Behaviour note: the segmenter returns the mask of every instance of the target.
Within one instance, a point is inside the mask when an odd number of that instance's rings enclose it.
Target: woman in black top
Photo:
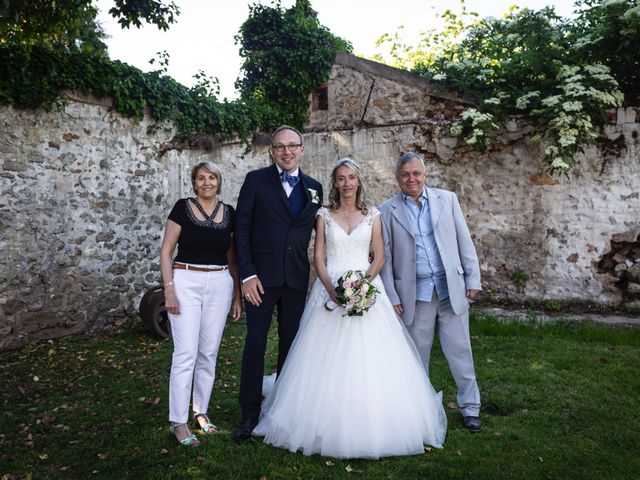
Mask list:
[[[194,419],[205,434],[215,433],[217,429],[206,414],[215,377],[216,359],[227,315],[230,309],[234,320],[239,320],[242,310],[239,277],[233,239],[235,210],[217,199],[222,181],[220,170],[210,162],[201,162],[193,167],[191,174],[192,182],[196,197],[178,200],[169,215],[161,248],[160,263],[164,282],[165,304],[169,315],[174,346],[169,389],[169,412],[170,430],[181,444],[197,446],[199,441],[188,428],[189,401],[193,390],[193,411]],[[175,261],[171,259],[177,244],[178,252]]]

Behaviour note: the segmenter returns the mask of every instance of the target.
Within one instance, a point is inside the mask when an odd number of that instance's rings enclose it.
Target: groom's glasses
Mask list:
[[[272,145],[272,149],[277,152],[280,153],[284,152],[286,148],[290,151],[294,151],[299,149],[303,145],[301,144],[290,144],[286,145],[282,144],[277,144],[279,145]]]

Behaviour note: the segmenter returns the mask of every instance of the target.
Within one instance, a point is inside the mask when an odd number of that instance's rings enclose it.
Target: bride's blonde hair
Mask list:
[[[337,161],[331,173],[331,182],[329,196],[328,195],[329,203],[328,208],[333,211],[337,210],[340,206],[340,194],[336,186],[336,181],[337,171],[340,167],[345,166],[349,168],[355,173],[358,180],[358,188],[356,194],[356,207],[365,214],[368,212],[368,208],[365,202],[365,187],[360,170],[359,166],[352,158],[342,158]]]

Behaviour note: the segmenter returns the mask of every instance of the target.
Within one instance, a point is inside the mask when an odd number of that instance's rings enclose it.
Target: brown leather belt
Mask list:
[[[180,263],[174,263],[172,268],[177,269],[190,270],[204,272],[214,272],[226,270],[228,269],[228,265],[217,267],[212,268],[204,267],[200,267],[192,265]]]

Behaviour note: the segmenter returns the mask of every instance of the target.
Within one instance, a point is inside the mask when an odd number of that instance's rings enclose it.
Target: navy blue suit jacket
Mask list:
[[[307,197],[306,205],[297,218],[293,219],[288,208],[288,200],[279,176],[277,167],[274,165],[249,172],[240,190],[236,211],[235,241],[241,278],[257,275],[265,288],[286,285],[297,290],[307,290],[309,275],[308,245],[315,222],[316,213],[322,203],[322,184],[299,170],[302,186]]]

